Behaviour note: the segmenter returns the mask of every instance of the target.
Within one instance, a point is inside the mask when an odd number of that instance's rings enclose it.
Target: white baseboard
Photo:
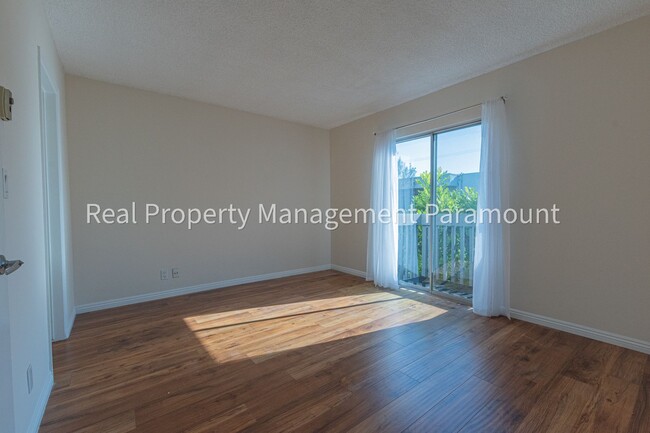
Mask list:
[[[366,272],[365,272],[350,268],[337,265],[331,265],[331,269],[334,270],[345,273],[364,278],[366,278]]]
[[[511,317],[555,329],[578,335],[600,341],[648,354],[650,354],[650,342],[640,340],[580,325],[519,310],[511,309]]]
[[[43,387],[39,396],[31,419],[28,427],[26,431],[29,433],[38,433],[47,405],[54,384],[52,375],[53,374],[49,373],[46,383]]]
[[[365,272],[343,266],[326,264],[318,266],[271,273],[252,276],[162,291],[82,305],[76,306],[76,314],[78,314],[145,302],[228,287],[292,276],[332,269],[338,271],[363,278],[367,277]],[[650,355],[650,342],[640,340],[585,326],[511,308],[511,317],[555,329],[563,331],[645,353]],[[74,319],[70,321],[70,329],[66,330],[69,336]]]
[[[208,283],[156,292],[110,300],[81,305],[76,306],[76,314],[79,314],[145,302],[217,289],[239,285],[304,274],[332,269],[330,264],[317,266],[245,277],[216,282]]]

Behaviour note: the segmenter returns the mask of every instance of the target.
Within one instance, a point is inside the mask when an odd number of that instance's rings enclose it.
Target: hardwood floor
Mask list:
[[[650,358],[643,354],[519,321],[478,317],[465,307],[427,295],[406,291],[380,291],[359,279],[332,270],[79,315],[70,340],[54,344],[55,385],[42,425],[41,432],[267,432],[625,432],[650,432]]]

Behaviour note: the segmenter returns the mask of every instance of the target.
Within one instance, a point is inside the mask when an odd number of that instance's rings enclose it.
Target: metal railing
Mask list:
[[[398,266],[400,280],[424,286],[429,284],[430,266],[434,266],[432,274],[435,285],[450,282],[470,289],[473,283],[475,231],[475,224],[466,223],[464,216],[449,218],[438,216],[434,219],[424,214],[420,214],[408,221],[399,221],[399,248],[400,254]],[[414,258],[417,257],[417,265]]]

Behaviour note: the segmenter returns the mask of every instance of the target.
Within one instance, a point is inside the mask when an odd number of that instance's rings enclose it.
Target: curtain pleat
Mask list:
[[[394,130],[376,134],[373,156],[371,193],[370,206],[376,216],[374,220],[369,222],[366,277],[368,281],[373,281],[377,286],[394,289],[398,288],[397,262],[398,250],[398,237],[397,221],[395,217],[398,201],[398,181],[395,134]],[[381,211],[392,216],[382,221],[379,217]]]
[[[480,215],[484,209],[499,209],[501,213],[509,208],[509,154],[510,150],[505,105],[502,99],[485,102],[482,106],[482,135],[478,203],[474,264],[473,301],[474,313],[484,316],[497,316],[502,315],[510,317],[510,252],[509,225],[503,222],[497,222],[495,217],[491,223],[486,217],[481,221]]]

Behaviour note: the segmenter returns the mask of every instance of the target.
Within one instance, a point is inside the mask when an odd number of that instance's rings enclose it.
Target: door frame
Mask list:
[[[39,63],[39,86],[41,133],[44,210],[44,217],[47,295],[49,336],[51,341],[63,340],[68,337],[69,330],[66,324],[67,287],[69,279],[67,272],[67,266],[65,218],[65,211],[62,150],[61,145],[62,141],[60,123],[61,115],[60,100],[60,92],[44,64],[39,47],[38,55]]]
[[[437,202],[437,165],[438,135],[448,132],[483,124],[480,116],[476,117],[471,115],[469,117],[452,123],[445,126],[441,126],[411,134],[407,134],[400,137],[395,141],[398,143],[414,140],[425,137],[430,137],[430,164],[431,178],[430,182],[431,194],[430,200],[432,204]],[[434,261],[437,260],[437,253],[433,253],[438,244],[438,232],[436,224],[436,217],[431,220],[431,234],[428,247],[430,252],[428,261],[429,263],[429,293],[452,300],[458,303],[471,305],[471,301],[435,290],[434,269]],[[423,287],[408,283],[400,282],[400,284],[411,289],[423,291]]]

